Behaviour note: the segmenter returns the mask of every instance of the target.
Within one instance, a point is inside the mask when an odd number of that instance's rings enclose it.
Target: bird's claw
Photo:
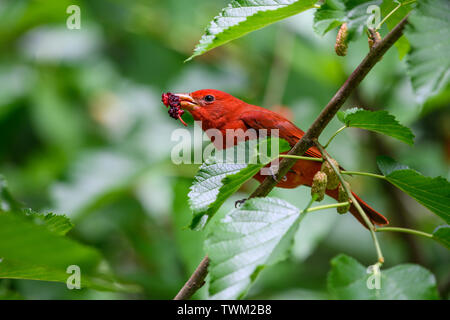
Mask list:
[[[238,208],[239,205],[239,207],[246,202],[247,198],[246,198],[239,200],[235,201],[235,208]]]

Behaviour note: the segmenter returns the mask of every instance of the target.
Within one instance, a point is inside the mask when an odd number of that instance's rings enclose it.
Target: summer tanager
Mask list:
[[[284,117],[274,112],[258,106],[248,104],[222,91],[209,89],[195,91],[189,94],[173,94],[179,98],[179,104],[181,108],[190,112],[196,121],[201,121],[203,131],[210,129],[218,129],[221,133],[223,138],[221,142],[217,138],[211,139],[215,146],[220,149],[226,146],[226,129],[241,129],[245,131],[249,129],[267,129],[269,135],[271,129],[279,129],[278,136],[284,139],[293,147],[302,137],[304,132]],[[277,187],[286,188],[294,188],[300,185],[305,185],[311,187],[315,173],[321,169],[321,163],[316,161],[302,160],[298,160],[285,176],[278,182]],[[378,225],[383,225],[388,224],[388,220],[382,215],[373,209],[355,194],[353,194],[372,222]],[[320,158],[321,154],[317,148],[312,147],[305,152],[305,156]],[[349,211],[365,226],[363,219],[353,204]],[[327,190],[326,194],[335,199],[338,199],[338,188],[334,190]],[[253,177],[261,182],[267,177],[258,173]]]

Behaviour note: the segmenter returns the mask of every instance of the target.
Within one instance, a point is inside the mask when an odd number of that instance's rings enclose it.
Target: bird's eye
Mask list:
[[[214,96],[210,95],[206,95],[204,98],[205,101],[207,102],[211,102],[215,100]]]

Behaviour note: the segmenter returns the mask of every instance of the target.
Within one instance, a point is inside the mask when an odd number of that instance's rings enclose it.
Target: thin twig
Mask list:
[[[339,128],[330,138],[324,147],[326,149],[335,137],[342,131],[348,127],[346,126],[342,126],[344,127]]]
[[[280,158],[288,158],[300,160],[314,161],[319,162],[323,162],[323,159],[321,158],[316,158],[304,156],[300,156],[284,154],[279,155]]]
[[[207,275],[207,269],[209,265],[209,260],[208,256],[205,256],[199,265],[186,283],[178,293],[173,300],[186,300],[190,298],[196,291],[202,287],[205,281],[204,280]]]
[[[412,1],[401,3],[400,3],[387,15],[386,16],[380,23],[376,26],[375,31],[378,31],[380,29],[384,22],[388,20],[390,16],[396,12],[400,7],[408,5],[412,3],[416,2],[416,0],[412,0]]]
[[[310,212],[311,212],[311,208],[310,208],[314,202],[315,202],[318,197],[318,194],[313,194],[309,202],[305,208],[301,211],[299,219],[299,223],[305,218],[309,211]]]
[[[341,171],[341,174],[354,175],[366,176],[380,179],[387,180],[387,178],[385,176],[377,174],[369,173],[365,172],[349,171]]]
[[[376,231],[377,232],[391,231],[392,232],[399,232],[411,234],[421,236],[428,238],[433,238],[433,235],[425,232],[413,229],[397,227],[383,227],[381,228],[377,228]]]
[[[398,25],[389,32],[379,43],[375,44],[361,63],[353,72],[320,114],[302,138],[295,145],[288,154],[293,155],[302,156],[313,144],[313,139],[318,138],[321,133],[345,102],[368,73],[394,43],[402,36],[404,27],[407,23],[407,16],[400,21]],[[197,279],[201,279],[202,283],[207,273],[207,268],[201,268],[202,265],[208,265],[209,259],[205,257],[189,280],[183,287],[177,295],[177,299],[188,299],[195,291],[184,289],[192,282],[198,283]],[[264,197],[276,186],[278,179],[275,180],[268,176],[251,195],[250,198],[259,197]],[[280,163],[277,177],[283,177],[296,162],[296,159],[285,158]],[[191,294],[187,296],[186,292]]]
[[[346,206],[350,204],[350,202],[346,201],[348,202],[342,202],[325,205],[318,206],[307,209],[306,212],[312,212],[326,209],[343,207]]]

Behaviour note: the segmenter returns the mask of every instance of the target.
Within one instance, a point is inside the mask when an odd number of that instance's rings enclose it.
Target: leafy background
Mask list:
[[[68,215],[74,226],[66,235],[72,242],[59,244],[77,247],[81,256],[103,261],[89,279],[92,289],[68,290],[63,283],[0,278],[0,298],[49,299],[114,299],[118,298],[159,299],[172,298],[190,275],[204,254],[203,244],[206,231],[187,230],[191,217],[187,194],[199,165],[173,165],[170,159],[172,130],[181,126],[168,116],[160,101],[161,91],[191,91],[207,87],[224,90],[249,102],[271,108],[286,115],[305,130],[369,49],[363,37],[354,39],[345,58],[337,57],[333,50],[336,28],[322,37],[313,32],[313,14],[311,10],[260,30],[185,63],[209,22],[229,2],[222,0],[190,0],[188,6],[180,0],[77,1],[82,13],[82,30],[68,30],[65,26],[69,1],[7,1],[0,3],[0,170],[16,200],[37,211]],[[357,129],[347,129],[336,138],[329,150],[344,168],[377,173],[376,156],[387,155],[427,176],[450,177],[450,90],[448,86],[425,102],[416,99],[406,71],[407,60],[398,60],[399,53],[393,47],[366,78],[347,106],[388,110],[402,124],[413,129],[415,145],[411,146],[390,138]],[[289,259],[263,270],[248,294],[247,298],[323,299],[346,297],[338,282],[330,284],[335,266],[343,260],[358,264],[342,256],[330,262],[339,253],[354,257],[364,266],[373,263],[373,247],[368,234],[350,215],[338,216],[334,209],[310,214],[302,221]],[[440,296],[447,299],[450,286],[450,258],[447,249],[432,241],[399,234],[379,234],[387,268],[409,268],[408,262],[418,263],[436,276]],[[354,176],[351,180],[354,190],[391,220],[392,225],[417,228],[431,233],[443,221],[416,202],[384,182]],[[274,190],[270,196],[283,199],[299,208],[304,208],[310,196],[306,187],[293,190]],[[21,268],[26,271],[37,262],[36,251],[20,252],[4,241],[2,248],[27,261]],[[232,209],[234,201],[245,197],[257,184],[252,181],[243,185],[237,194],[227,200],[216,216]],[[50,261],[55,269],[39,271],[41,276],[65,277],[57,269],[64,260],[63,254],[60,261]],[[55,237],[41,226],[29,233],[40,239]],[[343,124],[335,118],[323,135],[322,142]],[[0,273],[8,274],[8,265],[0,264]],[[194,297],[206,298],[206,288]],[[185,116],[192,129],[193,120]]]

